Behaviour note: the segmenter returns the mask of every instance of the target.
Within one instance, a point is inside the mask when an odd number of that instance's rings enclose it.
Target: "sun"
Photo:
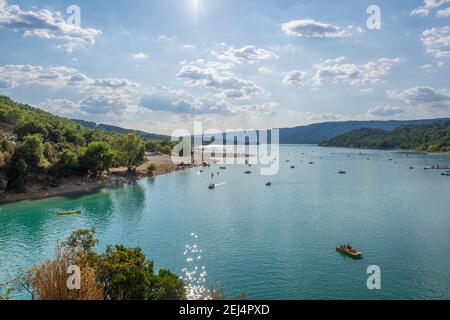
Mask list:
[[[202,1],[203,0],[189,0],[190,2],[191,8],[194,13],[198,13],[199,12]]]

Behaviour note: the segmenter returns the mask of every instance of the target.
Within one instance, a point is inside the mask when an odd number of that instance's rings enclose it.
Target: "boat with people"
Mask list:
[[[251,173],[251,171],[246,171],[245,174],[250,175]]]
[[[208,188],[211,190],[215,189],[215,184],[210,184]]]
[[[347,172],[342,170],[337,173],[339,174],[343,174],[341,175],[347,174]]]
[[[358,259],[362,258],[363,254],[362,253],[358,251],[349,244],[345,245],[342,245],[337,247],[336,250],[341,253],[345,255],[349,256],[353,258]]]
[[[268,187],[269,187],[273,184],[271,182],[267,182],[266,185]]]
[[[57,212],[57,215],[63,216],[68,215],[79,215],[83,212],[79,211],[60,211],[62,212]]]

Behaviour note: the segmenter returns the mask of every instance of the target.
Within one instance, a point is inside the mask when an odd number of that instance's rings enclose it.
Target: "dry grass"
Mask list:
[[[98,285],[96,279],[97,278],[95,270],[86,264],[79,266],[81,270],[81,288],[78,290],[70,290],[67,284],[70,274],[67,273],[68,268],[73,264],[72,258],[58,245],[56,250],[55,259],[47,261],[41,266],[34,270],[31,275],[31,283],[34,289],[35,299],[40,300],[103,300],[103,290]]]

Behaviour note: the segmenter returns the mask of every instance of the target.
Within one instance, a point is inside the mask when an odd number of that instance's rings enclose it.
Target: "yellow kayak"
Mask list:
[[[77,215],[81,214],[81,211],[70,211],[66,212],[57,212],[58,215]]]
[[[349,256],[355,258],[362,258],[363,254],[354,249],[351,249],[351,250],[344,246],[340,246],[336,248],[337,251],[341,253]]]

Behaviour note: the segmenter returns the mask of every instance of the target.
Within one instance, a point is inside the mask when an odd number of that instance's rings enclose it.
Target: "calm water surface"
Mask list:
[[[108,244],[120,244],[142,247],[146,255],[156,261],[156,268],[168,268],[180,274],[187,262],[183,252],[186,245],[192,243],[191,232],[198,235],[197,243],[203,250],[202,263],[207,269],[209,282],[224,288],[228,297],[244,290],[252,299],[450,299],[450,178],[441,176],[439,171],[424,171],[424,167],[435,164],[450,165],[450,156],[394,152],[327,149],[311,146],[283,146],[279,175],[270,178],[259,175],[257,166],[252,167],[253,175],[243,175],[248,168],[243,166],[229,166],[213,182],[224,184],[214,190],[207,190],[211,180],[208,168],[203,175],[196,169],[142,181],[135,185],[72,198],[58,198],[0,206],[0,283],[15,276],[17,270],[43,261],[53,255],[56,240],[64,240],[73,230],[95,226],[100,240],[99,251]],[[369,265],[379,265],[382,271],[382,291],[369,291],[366,285],[367,277],[366,270]],[[349,242],[364,252],[364,259],[356,261],[342,256],[335,251],[336,245]],[[60,217],[54,213],[63,210],[82,210],[83,215]],[[271,188],[264,187],[269,179],[273,184]],[[340,170],[347,170],[347,175],[336,174]]]

